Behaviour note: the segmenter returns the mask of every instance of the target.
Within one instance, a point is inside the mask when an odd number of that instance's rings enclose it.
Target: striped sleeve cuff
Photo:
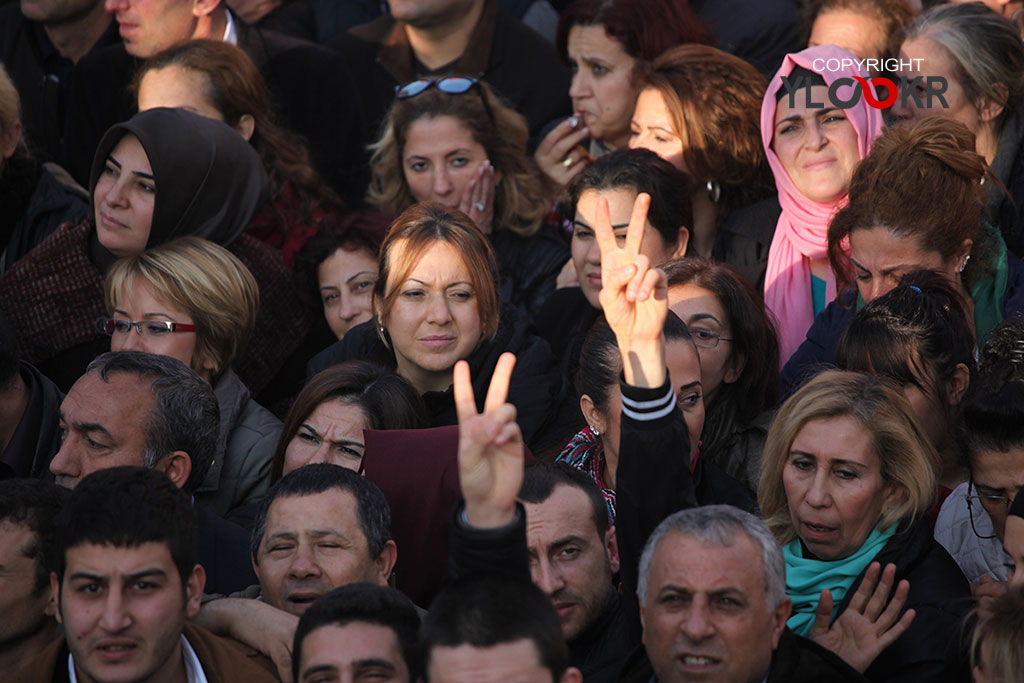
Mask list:
[[[656,389],[644,389],[628,385],[622,380],[621,385],[622,415],[639,422],[652,422],[663,418],[671,414],[676,408],[676,395],[671,386],[666,372],[666,381],[662,386]]]

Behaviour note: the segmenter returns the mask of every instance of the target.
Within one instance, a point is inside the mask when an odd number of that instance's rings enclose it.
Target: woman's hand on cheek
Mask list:
[[[495,170],[488,160],[484,160],[477,168],[474,176],[466,186],[458,207],[471,218],[484,234],[491,234],[493,227],[495,184]]]

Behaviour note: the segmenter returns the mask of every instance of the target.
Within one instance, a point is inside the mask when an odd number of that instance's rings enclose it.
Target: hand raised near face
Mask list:
[[[460,200],[459,209],[468,215],[482,232],[489,235],[493,230],[494,205],[496,181],[496,172],[488,159],[479,164],[471,180],[467,183]]]
[[[568,118],[552,128],[537,147],[534,158],[539,168],[558,186],[564,186],[586,167],[590,161],[589,154],[580,146],[590,135],[589,129],[584,126],[577,128],[580,123],[579,115]]]
[[[458,462],[460,485],[465,502],[466,519],[471,526],[479,528],[496,528],[511,523],[515,517],[516,499],[523,480],[524,458],[524,445],[521,431],[516,421],[516,407],[506,401],[511,375],[517,359],[512,353],[504,353],[499,359],[491,379],[482,414],[478,414],[467,361],[459,361],[454,368],[453,388],[459,424]]]
[[[640,252],[651,198],[645,193],[640,193],[635,200],[624,241],[617,239],[610,219],[608,202],[604,198],[598,199],[593,229],[601,254],[602,287],[599,298],[606,320],[616,336],[623,357],[625,381],[631,385],[651,388],[661,386],[665,378],[665,358],[663,329],[668,312],[667,279],[664,273],[651,265],[649,258]]]

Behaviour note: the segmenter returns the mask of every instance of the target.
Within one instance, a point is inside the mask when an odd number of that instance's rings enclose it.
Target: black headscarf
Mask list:
[[[92,196],[109,154],[127,132],[135,135],[143,147],[152,168],[156,189],[151,230],[146,247],[151,248],[181,236],[198,236],[225,246],[239,236],[269,196],[269,179],[257,153],[239,133],[224,123],[181,109],[157,108],[138,113],[127,121],[111,127],[99,142],[90,175],[90,198]],[[105,262],[102,248],[94,241],[93,257]]]

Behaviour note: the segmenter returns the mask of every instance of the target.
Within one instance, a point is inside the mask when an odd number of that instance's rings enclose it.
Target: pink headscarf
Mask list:
[[[854,55],[839,47],[827,45],[810,48],[786,56],[782,65],[769,84],[762,103],[761,116],[762,138],[768,161],[775,177],[779,200],[782,210],[770,248],[765,279],[765,304],[776,318],[780,340],[780,358],[783,365],[803,341],[814,317],[811,283],[810,259],[827,258],[827,231],[831,216],[848,202],[846,194],[835,204],[822,204],[808,199],[795,186],[772,147],[777,102],[776,94],[782,87],[782,76],[788,76],[798,65],[820,74],[828,85],[841,78],[870,77],[853,66],[841,71],[819,71],[811,66],[818,60],[855,60]],[[843,112],[857,133],[859,159],[866,156],[874,139],[883,131],[883,119],[879,110],[870,107],[862,93],[856,104]],[[836,281],[830,270],[826,282],[827,302],[836,297]],[[851,100],[858,85],[838,87],[837,96],[844,101]]]

